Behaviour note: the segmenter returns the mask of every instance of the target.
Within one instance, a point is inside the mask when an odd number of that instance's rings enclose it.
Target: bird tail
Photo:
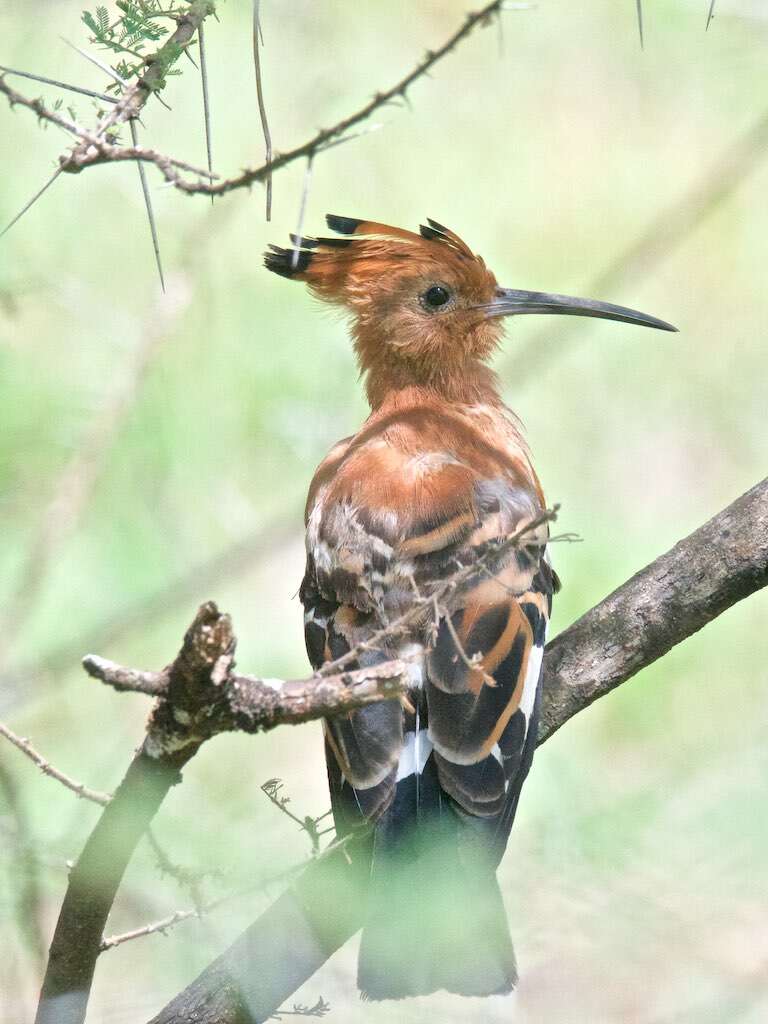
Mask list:
[[[364,998],[372,1000],[394,999],[429,994],[442,989],[466,996],[485,996],[509,993],[517,982],[516,964],[501,893],[495,875],[494,865],[484,856],[469,824],[438,785],[434,759],[430,756],[422,773],[409,775],[398,782],[393,803],[376,824],[367,917],[363,928],[358,967],[358,985]]]

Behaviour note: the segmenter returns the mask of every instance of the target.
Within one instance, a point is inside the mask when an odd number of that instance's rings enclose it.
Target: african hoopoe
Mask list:
[[[606,303],[499,287],[493,274],[455,233],[430,220],[419,234],[373,222],[328,215],[327,225],[345,238],[292,238],[296,249],[270,248],[264,264],[277,274],[306,282],[318,297],[341,306],[351,315],[354,344],[372,412],[357,434],[338,443],[320,465],[311,484],[306,511],[307,569],[301,588],[307,650],[315,668],[349,651],[428,593],[433,585],[540,516],[546,504],[517,418],[500,400],[495,376],[485,363],[500,341],[503,317],[528,312],[601,317],[673,331],[670,325],[641,313]],[[507,548],[489,570],[487,562],[452,598],[449,611],[426,608],[408,630],[359,655],[360,666],[400,656],[410,665],[411,687],[406,699],[381,702],[325,723],[326,757],[336,828],[341,835],[362,821],[375,823],[370,897],[359,957],[358,984],[370,999],[396,998],[444,989],[471,996],[508,992],[516,982],[515,960],[495,871],[503,853],[535,747],[540,699],[540,669],[552,597],[559,585],[546,551],[548,527],[541,522],[518,547]]]

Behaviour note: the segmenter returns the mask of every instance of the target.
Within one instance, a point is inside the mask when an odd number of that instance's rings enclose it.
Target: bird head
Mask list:
[[[504,317],[529,313],[547,313],[597,317],[673,331],[673,326],[646,314],[611,304],[555,294],[500,288],[493,273],[458,235],[431,219],[418,233],[370,221],[327,215],[327,226],[343,238],[302,238],[292,235],[293,249],[270,246],[264,257],[265,267],[281,276],[306,282],[314,295],[349,312],[356,351],[371,401],[388,389],[408,386],[437,387],[469,375],[491,355],[501,339]]]

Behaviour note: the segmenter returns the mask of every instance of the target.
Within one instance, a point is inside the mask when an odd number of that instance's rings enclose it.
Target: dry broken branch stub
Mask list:
[[[407,667],[403,661],[395,660],[351,671],[339,671],[329,677],[316,675],[302,680],[269,680],[234,673],[234,640],[232,636],[231,643],[212,664],[208,684],[193,693],[174,685],[174,666],[161,672],[149,672],[126,667],[90,654],[83,659],[83,666],[90,675],[120,691],[131,691],[161,698],[154,710],[148,728],[150,748],[157,751],[175,748],[184,743],[198,743],[218,733],[236,730],[250,733],[267,730],[283,724],[295,724],[346,712],[379,700],[398,696],[407,686]],[[220,614],[212,602],[201,607],[192,629],[198,628],[201,618],[208,617],[221,628],[231,629],[228,617]]]

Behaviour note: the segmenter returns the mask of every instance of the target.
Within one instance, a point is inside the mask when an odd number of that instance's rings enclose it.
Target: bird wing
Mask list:
[[[506,833],[508,815],[529,764],[542,654],[555,577],[545,557],[547,526],[538,526],[519,545],[500,552],[451,596],[450,611],[434,615],[428,610],[407,636],[397,635],[378,651],[364,650],[356,664],[369,664],[408,652],[412,660],[413,691],[404,702],[386,700],[325,724],[332,792],[351,787],[357,813],[376,818],[391,802],[396,784],[410,769],[423,772],[425,758],[432,757],[442,790],[467,814],[486,818]],[[409,432],[384,430],[336,448],[318,471],[308,506],[308,568],[301,594],[305,605],[308,652],[316,667],[343,654],[413,604],[414,598],[489,551],[489,546],[513,534],[541,513],[543,500],[523,449],[488,452],[480,435],[469,443],[448,425],[425,443],[424,429],[415,430],[420,444],[409,443]]]

